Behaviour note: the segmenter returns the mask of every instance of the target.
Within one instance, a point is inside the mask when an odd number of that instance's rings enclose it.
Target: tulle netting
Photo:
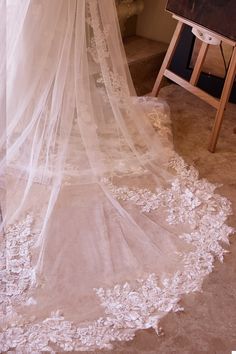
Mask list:
[[[1,133],[1,221],[2,239],[1,245],[2,315],[1,350],[17,349],[25,352],[87,350],[110,347],[114,340],[131,340],[137,330],[152,327],[158,331],[159,320],[170,311],[182,311],[179,301],[182,295],[200,289],[204,277],[212,271],[215,257],[223,260],[225,252],[222,244],[234,230],[224,223],[231,212],[230,202],[215,193],[216,186],[199,177],[197,171],[188,165],[175,153],[172,140],[169,110],[165,102],[155,98],[136,97],[126,61],[113,0],[9,0],[1,3],[1,14],[6,20],[0,31],[7,50],[5,64],[1,65],[1,77],[5,78],[6,87],[1,87],[2,113],[5,117]]]

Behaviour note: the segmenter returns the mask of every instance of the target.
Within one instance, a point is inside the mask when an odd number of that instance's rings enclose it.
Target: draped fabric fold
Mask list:
[[[233,229],[225,224],[227,217],[231,213],[230,202],[214,192],[217,186],[199,178],[197,171],[188,165],[175,153],[172,141],[169,112],[166,103],[158,99],[136,97],[124,54],[114,2],[110,0],[8,0],[1,0],[1,16],[7,20],[1,26],[1,38],[6,38],[6,61],[1,63],[1,77],[6,79],[6,87],[1,87],[2,115],[7,117],[1,125],[0,193],[1,197],[1,296],[2,310],[0,351],[19,350],[26,352],[88,350],[110,347],[114,340],[131,340],[138,329],[153,327],[157,332],[160,319],[168,312],[183,310],[179,304],[182,295],[200,289],[204,277],[212,271],[214,259],[218,257],[222,262],[225,251],[221,243],[226,242]]]

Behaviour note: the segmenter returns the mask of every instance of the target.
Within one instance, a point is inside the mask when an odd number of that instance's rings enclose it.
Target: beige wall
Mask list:
[[[137,24],[137,32],[136,30],[137,35],[163,42],[168,43],[170,42],[172,35],[176,25],[176,21],[173,20],[171,15],[165,11],[165,8],[167,0],[144,0],[145,5],[144,10],[138,17]]]

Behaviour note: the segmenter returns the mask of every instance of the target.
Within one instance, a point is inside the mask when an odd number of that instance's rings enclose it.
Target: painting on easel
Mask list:
[[[236,40],[236,0],[168,0],[167,3],[166,9],[171,12],[179,16],[183,17],[192,21],[209,29],[233,40]]]

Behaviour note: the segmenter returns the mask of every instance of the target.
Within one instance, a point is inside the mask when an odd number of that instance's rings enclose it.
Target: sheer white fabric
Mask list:
[[[2,316],[1,352],[12,349],[26,352],[88,350],[108,348],[114,340],[131,340],[138,329],[153,327],[158,331],[158,323],[166,313],[183,309],[178,304],[182,294],[200,289],[204,277],[212,271],[214,256],[222,260],[225,252],[222,245],[233,230],[224,223],[231,211],[229,201],[214,193],[216,186],[198,178],[198,173],[175,154],[172,142],[168,107],[160,100],[136,97],[125,58],[113,1],[105,0],[8,0],[6,9],[1,1],[2,12],[7,11],[7,32],[0,34],[7,37],[7,62],[1,66],[1,76],[6,72],[6,119],[1,136],[1,182],[2,240],[1,244]]]

